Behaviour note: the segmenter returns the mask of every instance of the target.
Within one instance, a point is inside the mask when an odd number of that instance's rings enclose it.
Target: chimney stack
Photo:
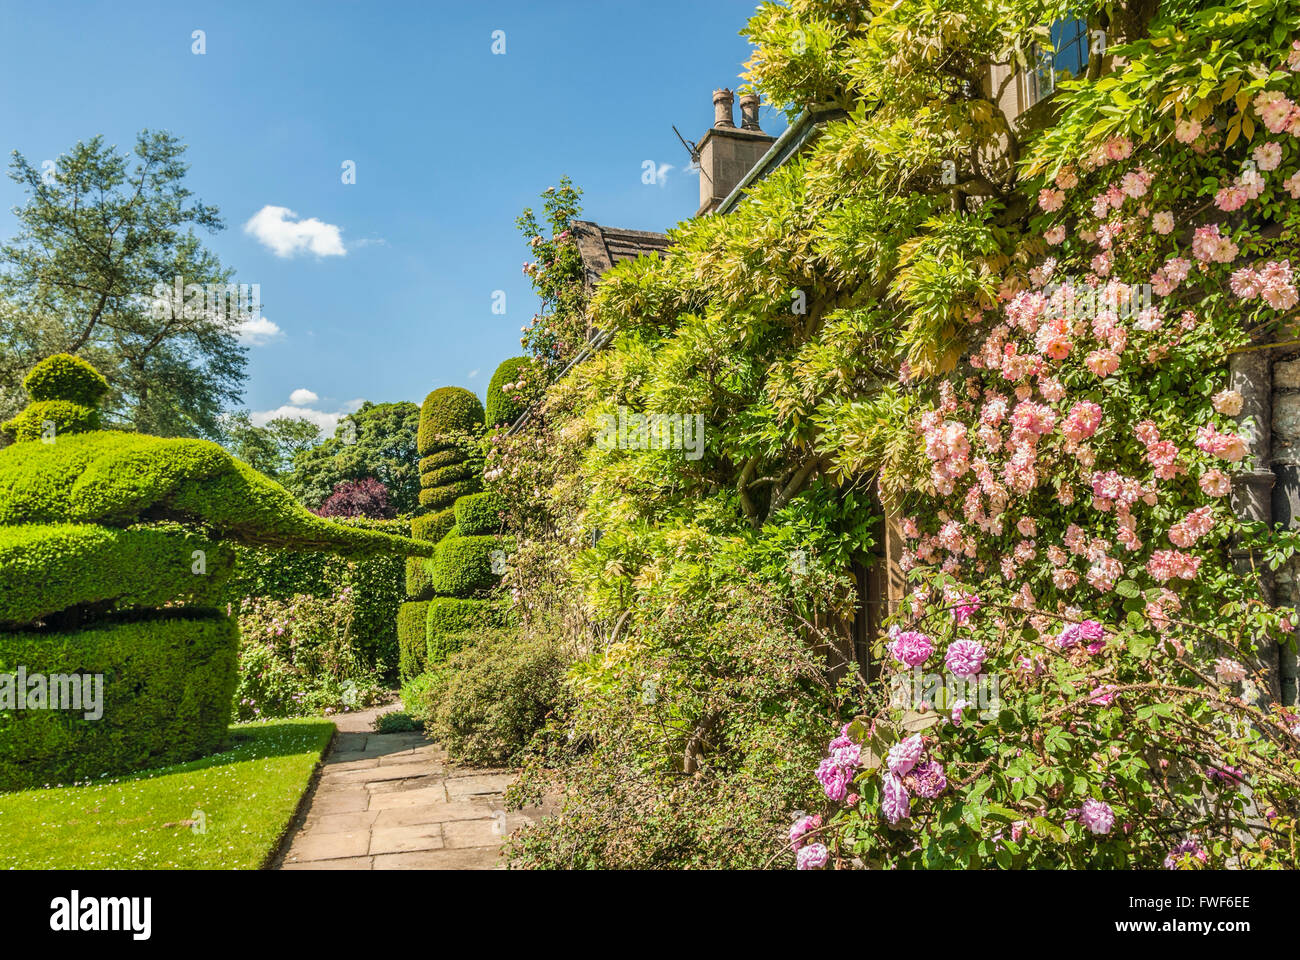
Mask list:
[[[733,118],[734,93],[726,88],[713,91],[715,120],[698,145],[701,205],[696,216],[714,211],[768,151],[775,139],[762,131],[759,125],[759,95],[751,93],[741,96],[742,127],[737,127]]]
[[[714,128],[734,128],[733,112],[734,96],[730,89],[724,88],[714,91],[713,98],[715,113]]]

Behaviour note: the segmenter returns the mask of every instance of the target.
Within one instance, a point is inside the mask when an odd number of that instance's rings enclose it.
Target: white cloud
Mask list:
[[[244,226],[244,230],[280,257],[290,257],[300,252],[307,251],[319,256],[344,256],[347,252],[342,240],[340,227],[312,218],[299,220],[295,212],[283,206],[266,205],[253,215]]]
[[[477,377],[480,371],[479,369],[474,369],[468,373],[468,378],[471,379]]]
[[[290,404],[283,405],[273,410],[251,412],[250,419],[255,426],[265,426],[269,421],[280,418],[301,419],[317,424],[321,429],[323,437],[332,437],[342,417],[359,409],[366,402],[360,398],[349,401],[333,412],[319,410],[307,405],[318,401],[318,396],[310,390],[300,389],[293,391]],[[311,395],[308,401],[304,395]]]
[[[235,327],[235,331],[238,342],[242,345],[254,347],[262,346],[274,339],[284,336],[283,332],[279,326],[265,317],[259,315],[242,320]]]

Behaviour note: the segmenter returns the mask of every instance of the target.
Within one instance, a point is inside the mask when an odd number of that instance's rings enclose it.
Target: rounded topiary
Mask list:
[[[508,392],[503,389],[507,384],[516,384],[521,380],[528,381],[532,373],[532,364],[528,357],[512,357],[502,362],[495,371],[488,388],[485,415],[488,426],[499,426],[513,424],[528,408],[521,391],[514,389]]]
[[[502,625],[502,618],[499,605],[495,601],[449,597],[441,597],[429,602],[427,613],[427,636],[426,665],[435,666],[443,661],[460,646],[461,635],[473,629]]]
[[[397,624],[399,655],[399,677],[404,682],[424,672],[427,655],[427,613],[431,601],[415,601],[402,604],[398,611]]]
[[[109,389],[109,383],[92,365],[78,357],[68,354],[55,354],[36,364],[24,379],[24,387],[32,401],[62,400],[94,408]]]
[[[17,442],[41,440],[55,442],[58,436],[99,430],[101,424],[99,411],[94,407],[66,400],[51,399],[32,402],[12,419],[0,425],[0,429],[13,434]]]
[[[454,510],[457,530],[464,535],[484,535],[498,532],[501,526],[501,513],[504,508],[504,501],[495,493],[490,491],[460,497],[455,503]]]
[[[435,593],[440,596],[466,597],[491,588],[499,579],[499,574],[493,572],[492,555],[494,551],[505,551],[505,544],[500,538],[489,536],[468,536],[458,535],[444,538],[429,566],[430,580]]]
[[[454,510],[450,507],[411,518],[411,534],[413,538],[437,543],[443,539],[455,524]]]
[[[422,489],[419,493],[418,498],[420,505],[430,510],[441,510],[452,507],[456,500],[463,496],[477,492],[480,487],[480,479],[476,476],[469,479],[429,489]]]
[[[464,453],[455,445],[450,445],[421,458],[419,462],[419,471],[421,475],[455,464],[464,459]]]
[[[484,417],[483,405],[475,394],[460,387],[449,386],[434,390],[426,398],[421,408],[417,442],[417,449],[423,456],[438,450],[437,441],[442,435],[455,433],[472,434],[482,428]]]

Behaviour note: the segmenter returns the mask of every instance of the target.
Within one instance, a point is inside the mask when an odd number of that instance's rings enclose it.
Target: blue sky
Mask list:
[[[712,121],[711,90],[736,85],[750,46],[739,34],[757,0],[489,0],[415,3],[163,2],[0,2],[0,54],[5,80],[0,95],[0,146],[39,163],[96,134],[128,149],[140,128],[168,129],[188,143],[189,185],[202,200],[220,207],[228,229],[204,239],[243,283],[259,283],[266,329],[251,351],[245,404],[263,414],[289,404],[291,393],[320,420],[360,401],[420,400],[437,385],[462,384],[482,396],[495,365],[519,351],[520,329],[538,308],[521,267],[528,253],[513,220],[564,173],[584,190],[584,218],[627,228],[661,230],[695,213],[699,187],[671,125],[697,141]],[[21,190],[6,177],[0,184],[0,235],[12,237]],[[641,182],[644,161],[673,165],[660,186]],[[778,134],[785,123],[764,106],[763,129]],[[506,291],[506,316],[490,311],[496,290]],[[342,183],[343,161],[355,162],[356,184]],[[497,29],[505,33],[505,55],[491,52]],[[203,30],[206,52],[194,54],[194,30]],[[258,213],[259,232],[244,229]]]

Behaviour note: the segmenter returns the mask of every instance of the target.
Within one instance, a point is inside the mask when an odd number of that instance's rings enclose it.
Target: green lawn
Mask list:
[[[195,761],[90,785],[0,793],[0,869],[120,868],[127,869],[256,869],[263,865],[286,828],[335,727],[326,719],[297,719],[232,726],[226,751]]]

